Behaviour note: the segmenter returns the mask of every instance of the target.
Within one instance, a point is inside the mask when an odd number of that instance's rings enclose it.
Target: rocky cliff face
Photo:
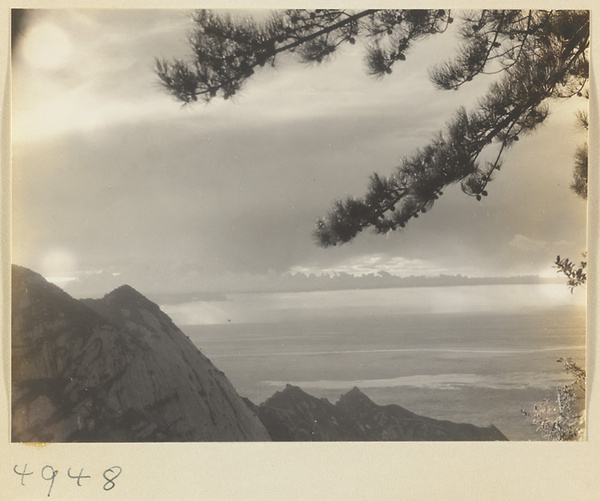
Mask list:
[[[483,428],[468,424],[437,420],[417,415],[397,405],[378,406],[356,387],[342,396],[336,404],[332,404],[326,399],[319,399],[306,393],[297,387],[288,384],[283,391],[276,393],[258,407],[257,413],[274,441],[494,441],[507,439],[496,427],[491,426]]]
[[[223,373],[211,363],[156,305],[128,286],[121,287],[101,299],[78,301],[30,270],[13,265],[12,277],[12,440],[17,441],[61,442],[66,441],[214,441],[269,440],[269,436],[257,417],[242,400]]]

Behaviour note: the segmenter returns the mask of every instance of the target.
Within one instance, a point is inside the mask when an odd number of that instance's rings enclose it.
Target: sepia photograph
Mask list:
[[[95,442],[586,441],[586,328],[588,131],[590,14],[588,10],[247,9],[225,10],[13,9],[11,13],[11,158],[12,180],[11,305],[11,442]]]

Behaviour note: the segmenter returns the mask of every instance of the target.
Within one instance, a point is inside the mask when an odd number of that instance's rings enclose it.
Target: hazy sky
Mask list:
[[[554,102],[547,124],[509,150],[502,170],[488,188],[489,196],[480,202],[463,194],[457,185],[446,190],[431,212],[408,224],[405,230],[382,237],[365,233],[346,246],[320,249],[311,238],[316,218],[326,213],[335,199],[364,193],[369,173],[390,173],[401,158],[427,143],[460,104],[470,108],[491,80],[477,79],[459,92],[436,91],[428,79],[428,67],[452,55],[456,40],[451,32],[416,46],[392,74],[378,81],[365,73],[362,45],[343,47],[332,62],[310,67],[286,58],[275,69],[259,71],[234,100],[184,107],[162,91],[153,72],[154,58],[185,55],[186,35],[190,27],[188,10],[120,11],[56,10],[34,11],[27,20],[13,59],[13,262],[37,270],[76,295],[100,295],[125,282],[146,293],[203,290],[225,278],[229,281],[265,273],[342,271],[359,274],[383,270],[400,275],[464,274],[474,276],[529,274],[554,275],[552,263],[557,253],[577,260],[585,247],[585,203],[570,191],[572,159],[576,145],[586,139],[576,127],[574,113],[585,101]]]

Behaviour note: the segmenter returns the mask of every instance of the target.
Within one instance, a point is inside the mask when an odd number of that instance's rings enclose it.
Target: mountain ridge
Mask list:
[[[214,441],[269,440],[269,436],[255,414],[251,412],[225,376],[191,342],[156,305],[129,286],[98,300],[78,301],[27,268],[13,267],[12,342],[13,346],[12,399],[12,441],[62,442],[67,441]],[[129,300],[120,305],[113,300],[124,293]]]
[[[420,416],[396,404],[378,405],[356,387],[343,394],[335,404],[324,398],[317,398],[307,393],[299,387],[288,384],[283,391],[277,392],[257,407],[258,414],[270,435],[274,441],[504,441],[508,440],[496,426],[480,427],[466,423],[457,423]]]
[[[427,440],[507,440],[495,426],[485,428],[419,416],[395,404],[379,406],[356,387],[343,394],[335,405],[324,398],[317,398],[290,384],[258,405],[239,395],[231,383],[157,305],[129,285],[122,285],[98,299],[75,299],[34,271],[12,265],[12,440],[18,442],[45,442],[242,441],[334,441]]]

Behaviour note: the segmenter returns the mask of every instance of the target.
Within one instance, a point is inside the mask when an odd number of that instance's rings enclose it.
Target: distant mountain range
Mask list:
[[[152,294],[153,299],[161,304],[168,304],[192,301],[219,301],[227,299],[226,294],[232,293],[279,292],[302,292],[365,289],[465,286],[491,285],[530,284],[564,284],[564,280],[559,277],[553,278],[546,278],[534,275],[503,277],[470,277],[462,275],[416,276],[401,277],[385,272],[379,272],[357,276],[346,273],[315,275],[306,275],[302,273],[291,273],[267,275],[258,275],[250,277],[223,277],[218,283],[213,283],[204,291],[164,294]]]
[[[507,440],[494,426],[485,428],[422,417],[395,405],[379,406],[356,388],[342,396],[335,405],[289,385],[258,406],[240,396],[224,374],[213,365],[157,305],[127,285],[118,288],[100,299],[77,300],[33,271],[13,265],[12,275],[12,441],[18,442],[266,441],[407,440]]]

